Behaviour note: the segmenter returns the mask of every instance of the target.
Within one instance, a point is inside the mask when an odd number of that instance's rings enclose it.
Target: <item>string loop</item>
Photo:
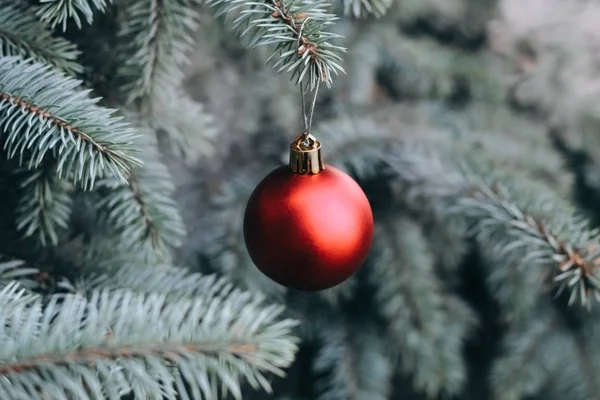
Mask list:
[[[307,110],[306,103],[304,86],[302,81],[299,83],[301,95],[302,109],[305,130],[304,134],[307,138],[311,134],[313,117],[320,84],[320,79],[318,79],[315,88],[315,93],[313,99],[311,103],[310,110]],[[307,17],[303,22],[299,30],[297,44],[299,49],[301,47],[302,43],[301,44],[302,35],[305,25],[310,18],[311,17]]]

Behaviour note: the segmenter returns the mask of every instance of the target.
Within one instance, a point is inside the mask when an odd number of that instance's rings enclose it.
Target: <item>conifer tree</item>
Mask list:
[[[596,50],[598,5],[552,1],[484,0],[255,0],[0,0],[0,319],[0,399],[358,399],[585,400],[599,398],[598,303],[600,295],[598,212],[598,80]],[[316,107],[314,134],[323,142],[325,161],[350,173],[366,191],[374,211],[377,231],[369,259],[357,274],[338,287],[314,294],[289,291],[261,275],[249,259],[242,236],[243,211],[250,194],[265,173],[285,162],[287,148],[301,125],[298,85],[313,90],[318,82],[325,83]]]
[[[209,152],[210,122],[201,105],[181,95],[181,69],[191,48],[200,10],[198,4],[188,1],[50,1],[33,2],[4,0],[0,2],[0,126],[2,130],[2,284],[0,295],[2,306],[2,380],[0,392],[1,399],[115,399],[212,398],[229,393],[240,399],[240,381],[270,391],[270,374],[282,374],[294,357],[297,342],[291,331],[296,321],[283,317],[281,305],[265,303],[261,295],[239,290],[221,276],[197,274],[177,265],[173,252],[183,244],[186,231],[174,194],[175,186],[163,158],[169,151],[193,163]]]

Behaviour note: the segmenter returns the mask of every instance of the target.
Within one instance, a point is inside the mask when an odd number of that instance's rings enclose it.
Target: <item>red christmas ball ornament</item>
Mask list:
[[[290,164],[275,169],[262,180],[251,195],[246,208],[243,225],[244,239],[251,258],[259,270],[274,281],[289,288],[305,291],[319,291],[336,286],[354,274],[366,260],[373,238],[373,216],[369,201],[360,187],[350,176],[338,169],[323,163],[320,150],[322,145],[311,135],[303,133],[291,144]]]

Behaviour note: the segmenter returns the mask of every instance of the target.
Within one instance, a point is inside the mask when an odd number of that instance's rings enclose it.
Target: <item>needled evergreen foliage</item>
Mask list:
[[[437,400],[600,400],[597,370],[600,365],[600,241],[596,200],[600,197],[599,93],[597,60],[600,6],[592,2],[491,0],[49,0],[0,0],[0,321],[0,399],[120,399]],[[320,84],[312,133],[322,142],[325,162],[349,172],[363,188],[372,205],[377,230],[370,256],[357,274],[335,288],[316,293],[301,293],[279,286],[262,275],[251,262],[242,237],[243,214],[248,197],[266,173],[288,161],[288,145],[301,131],[300,88],[312,95]]]
[[[2,332],[0,399],[117,399],[212,398],[231,395],[241,399],[243,382],[258,390],[271,391],[271,375],[282,375],[293,360],[298,342],[291,331],[297,322],[282,316],[283,306],[264,302],[264,296],[235,288],[224,278],[194,273],[178,265],[174,255],[184,242],[186,230],[175,195],[176,185],[164,158],[174,154],[193,164],[210,155],[216,127],[201,105],[182,92],[183,65],[193,45],[199,4],[185,1],[120,2],[75,0],[71,1],[0,1],[0,106],[2,206],[0,285]],[[109,17],[118,28],[118,47],[107,53],[105,45],[115,38],[109,28],[93,25],[98,20],[106,23]]]

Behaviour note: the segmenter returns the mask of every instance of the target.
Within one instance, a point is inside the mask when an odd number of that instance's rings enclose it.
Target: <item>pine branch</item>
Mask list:
[[[318,292],[318,295],[334,307],[340,306],[343,302],[351,299],[355,296],[360,283],[356,275],[353,275],[348,279],[340,284],[332,288]]]
[[[558,192],[564,200],[573,198],[573,172],[564,168],[565,161],[563,155],[556,151],[556,144],[548,136],[548,128],[544,122],[525,116],[519,117],[511,110],[480,98],[478,104],[472,105],[459,114],[455,113],[441,107],[435,107],[436,111],[428,113],[422,117],[436,126],[443,126],[445,130],[453,130],[454,139],[447,135],[445,139],[438,135],[430,135],[432,141],[442,140],[453,142],[452,146],[459,147],[461,152],[470,152],[476,149],[480,149],[478,156],[495,168],[504,171],[508,174],[519,174],[525,171],[531,178],[544,183]]]
[[[374,270],[370,276],[371,282],[376,288],[376,299],[383,315],[389,322],[391,330],[390,340],[395,346],[403,372],[412,375],[415,388],[424,392],[428,398],[437,398],[440,394],[453,395],[461,392],[467,376],[466,366],[461,352],[468,335],[475,324],[475,318],[471,310],[460,299],[445,291],[443,284],[439,280],[429,246],[419,225],[405,218],[401,218],[381,223],[376,233],[376,244],[379,250],[373,264]]]
[[[129,103],[147,97],[153,100],[161,97],[167,91],[178,85],[183,77],[181,66],[188,61],[188,54],[194,46],[194,40],[192,34],[198,27],[198,5],[195,0],[146,0],[136,1],[129,0],[124,2],[121,21],[121,28],[118,35],[123,47],[117,49],[121,67],[118,71],[118,75],[124,79],[127,83],[121,88]]]
[[[571,206],[563,203],[559,196],[543,185],[522,176],[507,176],[489,168],[489,164],[478,162],[474,165],[467,166],[465,159],[475,163],[473,152],[465,152],[454,146],[450,146],[444,150],[449,156],[441,156],[438,151],[433,151],[426,145],[418,145],[407,139],[403,144],[388,147],[384,157],[397,175],[394,183],[397,194],[412,203],[423,212],[428,212],[422,207],[431,203],[427,198],[456,205],[446,210],[449,216],[468,218],[474,225],[472,231],[487,254],[498,260],[503,260],[504,268],[497,273],[513,271],[519,275],[527,270],[538,269],[541,279],[527,287],[527,292],[520,293],[529,297],[543,295],[548,280],[554,280],[559,292],[568,289],[571,304],[577,302],[589,307],[594,299],[600,300],[600,272],[596,266],[600,255],[598,232],[589,230],[588,223],[577,214]],[[495,288],[499,296],[504,286]],[[523,311],[511,310],[520,314],[524,316]]]
[[[73,179],[81,184],[84,189],[92,188],[97,177],[103,177],[108,172],[125,182],[131,166],[142,165],[132,154],[131,141],[133,130],[113,115],[113,111],[96,105],[100,99],[92,99],[87,96],[91,91],[79,89],[81,83],[56,72],[49,67],[36,63],[26,63],[15,57],[0,58],[0,127],[5,133],[4,148],[9,158],[17,156],[30,169],[38,167],[48,156],[57,158],[56,172],[61,176],[72,171]]]
[[[144,150],[140,155],[141,159],[144,163],[144,167],[136,168],[131,171],[129,182],[124,184],[117,180],[110,178],[100,182],[98,186],[108,190],[97,204],[97,210],[111,231],[116,232],[120,240],[119,248],[127,252],[135,252],[146,262],[158,263],[170,261],[170,252],[181,245],[186,232],[177,204],[174,198],[175,187],[172,176],[166,166],[162,163],[160,154],[157,150],[153,131],[139,123],[138,131],[143,135],[137,140],[138,146]]]
[[[398,36],[397,29],[383,30],[377,37],[379,57],[376,73],[379,81],[384,87],[388,95],[395,100],[412,99],[446,99],[450,101],[466,89],[470,99],[497,105],[504,102],[505,84],[493,67],[486,58],[464,51],[449,48],[440,44],[429,38],[417,38],[406,35]]]
[[[530,286],[521,288],[532,293],[543,293],[545,284],[552,280],[558,285],[558,293],[569,290],[569,305],[578,302],[584,306],[590,307],[592,297],[600,301],[600,274],[597,267],[600,257],[600,248],[598,232],[589,230],[589,224],[574,208],[559,201],[556,195],[530,182],[513,184],[502,176],[489,172],[484,180],[474,178],[472,182],[476,192],[471,196],[460,199],[455,209],[459,214],[476,219],[477,239],[483,247],[495,243],[491,256],[495,259],[501,260],[507,271],[511,268],[521,269],[530,268],[534,265],[554,265],[554,270],[539,270],[537,282],[532,282],[529,278]],[[530,305],[536,304],[532,299]]]
[[[0,257],[0,289],[10,286],[16,280],[19,284],[19,285],[27,289],[32,289],[38,286],[36,281],[34,280],[34,276],[40,271],[35,268],[27,267],[23,261],[19,260],[9,260],[3,257]]]
[[[489,128],[490,121],[478,121],[475,127],[448,127],[445,120],[438,121],[439,125],[430,125],[435,120],[430,113],[407,112],[403,107],[392,113],[388,110],[380,114],[338,119],[318,127],[316,133],[334,149],[329,156],[348,166],[363,179],[375,175],[374,167],[383,160],[391,165],[394,176],[391,182],[395,199],[421,218],[431,221],[468,221],[476,226],[468,233],[476,237],[489,266],[487,280],[496,297],[503,305],[503,317],[510,319],[529,316],[540,297],[550,289],[552,279],[561,280],[555,285],[568,291],[573,302],[577,300],[589,306],[599,293],[598,279],[600,275],[595,267],[597,257],[594,252],[598,245],[598,237],[575,212],[572,207],[563,204],[563,189],[559,195],[552,192],[545,186],[528,177],[530,170],[538,180],[557,170],[559,163],[549,154],[550,148],[539,140],[521,140],[521,147],[515,146],[527,161],[521,161],[522,168],[513,173],[514,159],[512,154],[504,154],[506,136],[500,149],[495,141],[486,142],[486,130],[504,132],[502,127]],[[479,159],[476,166],[461,168],[464,164],[463,159]],[[471,129],[480,139],[464,137],[464,129]],[[394,128],[401,139],[389,137]],[[403,127],[399,134],[396,129],[400,120]],[[548,163],[542,167],[544,150]],[[557,181],[549,180],[549,184],[557,188]],[[499,169],[508,171],[500,176]],[[451,258],[461,257],[462,251]],[[535,162],[530,156],[537,153]]]
[[[520,399],[536,395],[545,387],[552,382],[559,385],[573,373],[580,378],[581,376],[574,358],[576,351],[573,339],[562,328],[553,311],[539,310],[535,318],[514,325],[503,341],[502,354],[494,363],[491,374],[491,384],[495,399],[502,400]],[[555,379],[556,374],[561,379]],[[580,398],[591,398],[584,396]]]
[[[351,15],[357,18],[363,16],[364,12],[372,14],[377,17],[381,17],[385,15],[388,10],[393,4],[395,0],[343,0],[344,10],[345,15]]]
[[[346,326],[341,323],[334,329],[328,329],[321,333],[322,344],[314,360],[313,369],[316,375],[320,377],[316,386],[319,393],[317,399],[322,400],[357,400],[361,399],[382,400],[388,399],[391,393],[391,379],[393,375],[393,367],[383,340],[371,326],[365,326],[349,331]]]
[[[593,317],[586,319],[582,326],[582,330],[571,330],[571,343],[574,349],[569,352],[574,359],[574,366],[565,371],[564,365],[556,373],[567,372],[562,389],[572,389],[572,386],[577,385],[581,388],[579,393],[585,393],[582,397],[586,399],[600,400],[600,383],[597,378],[597,371],[600,360],[599,356],[597,339],[600,326],[600,322],[598,310],[594,310]],[[561,323],[565,320],[561,318]]]
[[[15,170],[21,190],[17,211],[17,228],[24,237],[36,237],[38,243],[44,246],[54,246],[58,244],[59,238],[59,231],[64,230],[68,227],[72,206],[71,185],[55,176],[51,167],[32,170],[20,169]]]
[[[162,295],[152,294],[143,296],[127,291],[95,291],[86,299],[77,295],[53,296],[45,307],[39,299],[28,297],[13,284],[0,292],[5,328],[0,357],[2,361],[0,391],[1,398],[36,398],[119,399],[128,392],[135,398],[156,399],[199,398],[213,398],[229,392],[237,399],[241,399],[240,380],[245,379],[255,388],[271,391],[266,373],[282,375],[282,370],[292,362],[296,349],[296,341],[290,334],[295,321],[278,319],[283,309],[277,306],[267,306],[247,293],[232,291],[225,297],[200,296],[170,303]],[[219,381],[222,390],[218,390],[215,379]]]
[[[192,165],[198,162],[201,158],[213,155],[214,145],[218,131],[210,114],[206,113],[202,104],[195,102],[182,92],[177,92],[171,89],[165,93],[159,98],[150,118],[149,124],[159,133],[159,140],[166,148],[170,149],[171,154],[178,158],[182,159],[188,164]]]
[[[378,175],[381,161],[381,148],[387,144],[398,143],[397,133],[383,128],[381,121],[375,121],[370,118],[355,118],[347,116],[320,123],[315,129],[315,134],[328,144],[327,161],[364,179]]]
[[[501,261],[488,276],[496,295],[505,307],[505,317],[518,318],[528,315],[528,311],[546,291],[551,280],[555,279],[559,290],[568,290],[571,302],[578,301],[589,307],[592,299],[600,297],[600,273],[596,267],[600,242],[596,232],[590,230],[588,224],[557,194],[527,176],[527,172],[501,174],[496,166],[507,164],[501,161],[506,157],[493,146],[489,147],[490,155],[473,141],[467,146],[460,145],[466,138],[455,139],[456,133],[447,127],[429,126],[431,113],[419,115],[399,110],[392,116],[375,120],[367,116],[342,119],[342,123],[332,122],[335,129],[317,127],[316,132],[334,146],[333,154],[337,161],[349,166],[361,176],[373,175],[373,167],[383,161],[389,163],[395,176],[392,182],[396,199],[420,215],[433,219],[442,210],[444,218],[468,220],[475,225],[472,231],[487,258]],[[404,125],[401,140],[388,137],[391,129],[401,119]],[[547,171],[534,165],[529,166],[529,161],[522,166],[537,173]],[[342,144],[340,150],[334,149],[338,142]]]
[[[82,28],[82,18],[84,18],[88,24],[92,24],[93,20],[93,13],[97,11],[104,12],[107,6],[113,0],[38,0],[41,4],[38,9],[37,14],[41,20],[49,24],[53,28],[60,24],[65,32],[68,22],[72,19],[78,28]]]
[[[22,3],[14,0],[0,0],[0,56],[20,56],[24,58],[30,58],[41,63],[49,64],[61,70],[70,75],[74,75],[83,71],[83,67],[76,61],[80,53],[75,45],[62,38],[53,36],[53,32],[47,27],[39,23],[33,12]]]
[[[269,61],[278,56],[280,58],[272,66],[279,72],[285,70],[292,71],[292,79],[298,84],[306,78],[312,90],[319,81],[325,82],[329,88],[332,83],[333,74],[346,73],[339,63],[342,59],[340,55],[346,50],[329,42],[342,37],[324,30],[338,19],[335,15],[325,12],[329,4],[322,1],[317,2],[306,0],[208,0],[207,4],[215,8],[218,17],[230,13],[239,12],[239,16],[233,21],[233,27],[242,37],[250,33],[249,47],[275,45],[274,51]]]
[[[65,281],[62,285],[72,293],[89,293],[94,290],[107,289],[113,290],[126,289],[139,293],[154,294],[158,293],[164,294],[169,301],[176,301],[199,296],[213,297],[225,296],[233,290],[233,285],[227,280],[214,275],[205,275],[190,272],[185,268],[163,265],[138,267],[127,265],[99,274],[93,270],[74,284]]]
[[[154,263],[158,257],[154,256],[154,260],[150,260],[147,253],[132,251],[129,243],[124,243],[120,235],[115,233],[112,226],[108,225],[101,218],[106,215],[98,215],[96,207],[102,196],[94,196],[95,201],[89,205],[86,211],[92,214],[87,221],[72,221],[71,226],[75,223],[85,223],[84,232],[78,231],[74,237],[61,238],[60,245],[53,249],[54,262],[61,268],[60,277],[65,279],[69,282],[75,282],[85,278],[87,286],[88,281],[98,279],[98,275],[109,274],[119,270],[124,266],[139,266],[139,270],[150,267],[149,262]],[[81,217],[81,204],[77,204],[73,212],[73,217]],[[85,195],[92,193],[97,194],[96,192],[86,192]],[[98,288],[105,288],[103,285]]]
[[[199,247],[208,258],[212,267],[224,275],[229,277],[238,286],[253,292],[259,292],[275,296],[280,296],[286,293],[286,288],[275,283],[260,272],[253,263],[244,244],[242,230],[244,211],[249,197],[259,181],[272,168],[262,165],[248,168],[224,182],[218,194],[212,199],[211,210],[193,229],[191,240],[201,243]]]
[[[450,215],[448,211],[454,199],[438,195],[413,197],[412,193],[405,191],[401,181],[397,182],[381,165],[382,157],[385,161],[386,148],[398,146],[399,137],[417,134],[422,138],[426,135],[421,131],[435,129],[435,126],[421,126],[421,119],[429,124],[436,120],[428,113],[421,114],[414,109],[403,107],[394,107],[373,115],[372,111],[357,116],[357,112],[351,112],[355,117],[345,116],[321,123],[315,129],[316,134],[328,145],[327,161],[353,174],[362,181],[390,179],[392,187],[399,186],[395,191],[393,205],[413,212],[427,229],[425,233],[429,240],[436,243],[430,251],[437,256],[436,262],[451,271],[460,265],[467,250],[467,225],[463,217]],[[436,137],[436,144],[441,147],[448,145],[449,139]],[[402,121],[402,131],[398,133],[398,121]],[[423,213],[423,208],[427,208],[427,213]],[[427,152],[423,157],[429,157]],[[435,155],[431,157],[435,160]]]

